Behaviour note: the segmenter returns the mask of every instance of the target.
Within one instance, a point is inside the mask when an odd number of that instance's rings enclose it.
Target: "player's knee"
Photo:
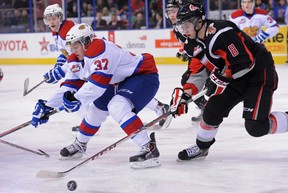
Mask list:
[[[108,110],[112,118],[119,123],[120,122],[121,122],[123,118],[126,114],[131,112],[133,108],[133,104],[127,99],[124,97],[119,95],[115,95],[108,104]]]
[[[223,117],[221,117],[213,113],[207,109],[204,108],[203,116],[203,120],[206,124],[210,125],[217,126],[221,124],[223,120]]]
[[[269,130],[269,119],[264,120],[266,121],[262,121],[246,119],[245,122],[245,126],[246,130],[251,136],[256,137],[260,137],[265,135],[268,134]]]

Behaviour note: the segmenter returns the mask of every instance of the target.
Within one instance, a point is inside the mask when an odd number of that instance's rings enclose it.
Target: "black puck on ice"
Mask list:
[[[77,187],[77,185],[76,181],[72,180],[67,183],[67,187],[70,191],[74,191]]]

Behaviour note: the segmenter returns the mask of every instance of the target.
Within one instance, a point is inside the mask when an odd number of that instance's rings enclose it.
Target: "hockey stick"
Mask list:
[[[25,127],[31,124],[32,123],[31,119],[30,121],[28,121],[11,129],[4,132],[0,133],[0,138],[12,133]],[[54,110],[46,114],[46,116],[50,116],[58,112],[57,110]]]
[[[25,96],[31,92],[39,86],[45,82],[45,79],[43,80],[39,83],[29,90],[28,91],[29,83],[29,78],[26,78],[24,82],[24,89],[23,96]]]
[[[25,151],[35,154],[42,156],[44,156],[48,158],[49,157],[50,157],[47,153],[42,150],[38,149],[38,151],[36,151],[20,146],[4,140],[0,139],[0,142],[11,146]]]
[[[60,178],[65,176],[70,172],[76,169],[77,169],[87,163],[94,160],[99,157],[113,149],[119,145],[123,143],[129,139],[134,135],[135,135],[141,131],[144,130],[160,121],[161,120],[172,114],[171,110],[143,126],[142,128],[137,131],[134,132],[129,135],[126,136],[107,147],[90,157],[71,168],[65,171],[60,172],[56,172],[45,170],[40,170],[36,175],[36,177],[41,178]],[[187,103],[189,103],[204,95],[206,92],[206,90],[204,90],[200,92],[192,97],[191,100],[187,101]]]

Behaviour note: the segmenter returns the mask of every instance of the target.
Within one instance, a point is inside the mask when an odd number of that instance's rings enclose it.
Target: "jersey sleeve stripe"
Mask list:
[[[101,73],[103,72],[95,72],[90,76],[89,81],[90,83],[91,81],[91,83],[96,85],[102,88],[107,88],[112,78],[112,75]]]
[[[73,89],[79,90],[85,82],[84,80],[76,79],[77,80],[66,79],[65,81],[61,83],[60,87],[65,86],[71,88],[75,88]]]

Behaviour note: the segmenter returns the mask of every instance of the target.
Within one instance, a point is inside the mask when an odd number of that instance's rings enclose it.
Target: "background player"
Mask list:
[[[241,0],[241,6],[242,8],[235,11],[230,15],[230,20],[236,24],[239,28],[252,38],[255,42],[262,43],[268,38],[270,38],[274,36],[278,33],[279,29],[279,27],[276,21],[270,16],[269,15],[267,11],[259,8],[255,8],[255,1],[253,0]],[[267,27],[264,31],[263,27]]]

